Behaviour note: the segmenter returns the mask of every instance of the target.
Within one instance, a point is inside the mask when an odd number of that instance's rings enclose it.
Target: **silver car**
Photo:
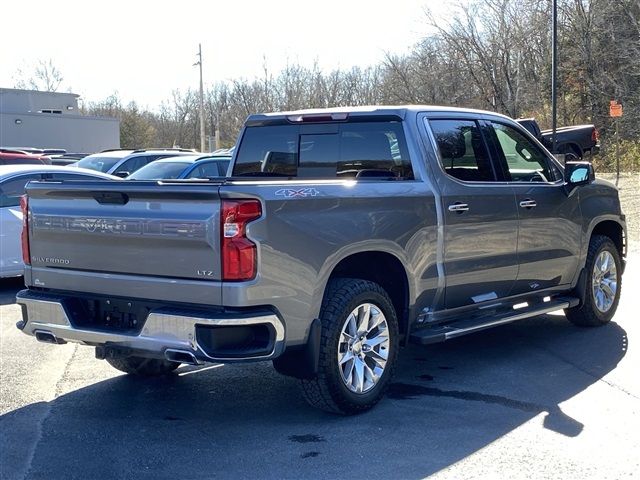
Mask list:
[[[25,185],[32,180],[93,180],[97,179],[104,180],[120,180],[119,178],[106,174],[85,169],[46,165],[17,164],[19,165],[0,165],[0,278],[22,276],[24,267],[22,258],[20,238],[23,220],[20,205],[20,199],[25,193]]]

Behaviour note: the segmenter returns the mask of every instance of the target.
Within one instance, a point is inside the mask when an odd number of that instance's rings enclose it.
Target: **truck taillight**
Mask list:
[[[599,132],[597,128],[594,128],[592,132],[592,140],[594,143],[598,143],[600,138]]]
[[[22,254],[23,263],[26,265],[30,265],[31,263],[30,259],[29,236],[28,211],[28,199],[27,195],[20,196],[20,205],[23,217],[22,224],[21,240]]]
[[[251,280],[256,276],[257,264],[257,247],[246,235],[246,224],[261,217],[262,211],[260,202],[256,200],[223,200],[221,212],[221,228],[222,234],[221,247],[222,281],[238,281]]]

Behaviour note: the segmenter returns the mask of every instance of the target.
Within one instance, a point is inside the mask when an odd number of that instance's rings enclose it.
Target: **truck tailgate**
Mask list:
[[[169,184],[159,185],[155,182],[116,182],[69,181],[60,183],[48,182],[32,182],[27,189],[30,213],[29,232],[32,268],[68,274],[72,271],[165,278],[209,281],[219,281],[221,277],[219,207],[219,183],[181,184]]]

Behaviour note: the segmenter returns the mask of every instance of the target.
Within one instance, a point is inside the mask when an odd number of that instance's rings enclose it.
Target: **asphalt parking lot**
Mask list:
[[[301,398],[295,381],[277,375],[269,363],[236,366],[182,367],[177,375],[162,379],[133,379],[94,359],[92,348],[69,345],[55,346],[38,343],[14,329],[21,311],[12,301],[20,283],[3,281],[0,285],[1,349],[0,438],[0,472],[3,479],[139,478],[146,479],[185,478],[426,478],[511,478],[616,479],[634,477],[640,470],[640,350],[632,340],[640,334],[638,318],[640,271],[633,255],[625,276],[620,308],[612,323],[601,329],[579,329],[570,325],[562,315],[547,315],[431,347],[409,347],[402,352],[398,373],[389,395],[373,411],[356,417],[339,417],[312,410]]]

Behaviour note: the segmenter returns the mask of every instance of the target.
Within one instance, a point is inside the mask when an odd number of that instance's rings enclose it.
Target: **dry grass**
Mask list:
[[[640,173],[621,173],[618,185],[623,212],[626,216],[628,232],[629,252],[640,252]],[[608,173],[598,174],[599,177],[614,183],[617,175]]]

